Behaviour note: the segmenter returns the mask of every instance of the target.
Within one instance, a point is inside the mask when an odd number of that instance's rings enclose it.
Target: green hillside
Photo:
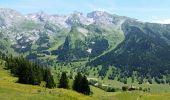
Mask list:
[[[18,12],[12,9],[6,9],[0,8],[0,57],[8,62],[4,65],[4,61],[0,60],[0,100],[23,100],[27,99],[32,100],[46,100],[50,99],[52,100],[56,99],[65,100],[88,100],[92,99],[107,100],[152,100],[167,100],[170,96],[170,24],[161,24],[141,22],[134,19],[101,11],[95,11],[87,14],[87,16],[75,11],[73,14],[65,15],[49,15],[42,12],[25,15]],[[75,77],[79,71],[84,77],[83,83],[87,84],[89,89],[89,85],[90,83],[91,90],[90,96],[86,96],[73,91],[72,87],[74,83]],[[69,89],[68,90],[56,88],[59,84],[60,77],[63,71],[68,78],[69,82]],[[122,92],[122,87],[128,87],[132,85],[136,86],[135,91],[130,91]],[[37,86],[42,83],[42,81],[47,82],[48,88]],[[77,86],[83,87],[81,77]],[[11,71],[4,69],[4,66]],[[34,84],[32,85],[24,85],[26,84]],[[55,88],[53,89],[48,89],[49,88]]]
[[[71,90],[61,89],[57,88],[53,89],[44,88],[39,86],[28,85],[17,83],[16,82],[18,78],[17,77],[13,77],[10,73],[9,70],[5,70],[4,68],[3,61],[0,61],[0,100],[55,100],[95,100],[93,99],[100,100],[141,100],[169,100],[170,96],[170,93],[149,93],[140,91],[126,92],[120,92],[122,91],[116,92],[105,92],[105,91],[93,86],[91,86],[91,90],[93,94],[89,96],[86,96],[82,94],[80,94]],[[164,87],[166,88],[165,85]],[[161,91],[161,86],[160,89]]]
[[[169,76],[170,70],[169,72],[170,61],[169,63],[170,58],[169,53],[170,55],[170,40],[169,35],[170,37],[169,25],[154,24],[150,23],[145,23],[134,21],[127,21],[122,25],[122,29],[124,33],[125,37],[125,38],[121,43],[117,45],[117,47],[103,55],[91,61],[88,65],[91,66],[95,66],[102,65],[103,67],[114,66],[118,69],[120,70],[120,77],[127,76],[127,77],[131,77],[133,76],[136,71],[137,73],[136,77],[141,78],[142,82],[144,78],[149,79],[147,80],[153,79],[158,83],[169,83]],[[164,75],[166,78],[166,80],[164,80]]]
[[[12,76],[8,70],[4,70],[3,67],[3,65],[0,65],[0,100],[55,100],[53,99],[58,100],[93,100],[92,97],[89,97],[70,90],[61,89],[55,88],[57,89],[52,89],[44,88],[39,86],[27,85],[23,84],[15,83],[17,80],[17,78]]]

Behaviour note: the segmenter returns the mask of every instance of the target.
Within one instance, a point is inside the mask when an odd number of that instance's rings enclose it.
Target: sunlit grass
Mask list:
[[[82,94],[80,94],[71,90],[59,89],[57,88],[53,89],[49,89],[38,86],[28,85],[24,84],[16,83],[17,79],[16,77],[11,76],[9,71],[3,69],[1,65],[0,68],[0,100],[92,100],[92,98],[88,96],[86,96]]]
[[[166,92],[160,92],[161,91],[165,90],[169,91],[169,85],[165,85],[153,84],[148,86],[154,88],[156,88],[150,93],[141,91],[123,92],[122,91],[116,92],[105,92],[105,91],[93,86],[90,86],[92,93],[90,96],[86,96],[82,94],[80,94],[72,90],[68,90],[56,88],[54,89],[49,89],[38,86],[29,85],[17,83],[16,84],[17,78],[11,75],[9,70],[4,70],[2,66],[4,66],[5,65],[0,65],[0,100],[169,100],[170,96],[170,93]],[[117,81],[114,81],[104,80],[104,83],[110,83],[114,86],[116,87],[120,87],[125,84],[121,84]],[[143,84],[140,86],[145,87],[149,85]],[[74,80],[70,80],[70,87],[71,89],[72,81]],[[134,83],[134,85],[137,85],[137,83]],[[159,92],[155,92],[158,91],[160,91]]]

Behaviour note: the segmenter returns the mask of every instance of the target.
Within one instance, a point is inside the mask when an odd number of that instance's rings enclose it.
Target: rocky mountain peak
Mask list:
[[[87,17],[83,15],[83,13],[76,11],[72,13],[68,18],[66,22],[67,24],[71,25],[75,24],[79,24],[88,25],[93,23],[94,22],[92,18]]]
[[[48,20],[50,16],[44,12],[42,11],[39,12],[26,15],[28,16],[26,17],[32,20],[39,21],[40,21],[44,22]]]
[[[23,15],[20,13],[12,9],[6,8],[0,8],[0,24],[5,27],[9,27],[14,25],[15,24],[16,24],[24,19]]]
[[[94,11],[89,13],[88,12],[87,17],[88,17],[96,19],[103,16],[108,17],[112,15],[108,13],[103,11]]]
[[[17,16],[22,16],[22,14],[21,14],[15,10],[8,8],[0,8],[0,16],[6,17],[10,16],[14,16],[12,17]]]
[[[71,14],[74,16],[83,16],[83,13],[82,13],[78,11],[75,11]]]

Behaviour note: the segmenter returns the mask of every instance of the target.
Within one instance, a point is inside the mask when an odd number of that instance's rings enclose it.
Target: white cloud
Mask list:
[[[168,18],[165,18],[161,17],[163,18],[156,16],[151,16],[150,19],[151,19],[150,22],[155,23],[166,24],[170,24],[170,18],[166,17]]]
[[[157,20],[156,23],[166,24],[170,24],[170,17],[169,19]]]

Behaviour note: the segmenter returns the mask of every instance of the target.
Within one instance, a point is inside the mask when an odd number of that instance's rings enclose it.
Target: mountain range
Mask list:
[[[96,66],[101,65],[106,68],[109,66],[114,66],[118,68],[126,75],[126,74],[130,76],[136,71],[143,76],[149,76],[153,77],[157,76],[168,75],[170,74],[170,24],[162,24],[141,22],[135,19],[123,16],[120,16],[101,11],[97,11],[91,12],[85,15],[79,12],[73,12],[72,14],[64,15],[49,15],[43,12],[41,12],[24,15],[19,12],[12,9],[4,8],[0,8],[0,53],[6,55],[10,54],[17,55],[25,55],[28,59],[33,60],[38,60],[41,62],[45,62],[52,63],[57,62],[87,61],[86,66]]]

